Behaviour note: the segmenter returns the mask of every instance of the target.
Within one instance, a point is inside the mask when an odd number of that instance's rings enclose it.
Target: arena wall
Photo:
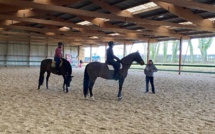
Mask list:
[[[53,59],[55,50],[57,46],[56,44],[40,43],[19,42],[11,42],[7,41],[9,42],[0,42],[0,66],[39,66],[41,61],[44,59],[49,58]],[[64,56],[66,59],[66,54],[70,54],[72,57],[77,59],[78,55],[78,47],[73,47],[69,44],[66,44],[64,48]]]

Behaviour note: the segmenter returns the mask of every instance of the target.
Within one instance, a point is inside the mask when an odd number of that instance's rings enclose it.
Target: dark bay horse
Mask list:
[[[83,92],[85,97],[87,97],[88,93],[88,89],[90,92],[90,97],[94,97],[93,96],[92,90],[95,82],[98,76],[99,77],[106,79],[112,80],[114,79],[113,74],[114,76],[114,70],[109,70],[106,63],[95,62],[91,62],[93,63],[90,63],[85,67],[83,85]],[[134,52],[136,53],[132,53],[121,59],[122,67],[119,72],[119,85],[118,98],[119,100],[122,99],[122,95],[121,94],[122,88],[124,81],[124,80],[127,76],[128,72],[128,70],[133,62],[134,61],[135,61],[141,65],[144,65],[144,62],[139,53],[140,52]]]
[[[48,81],[51,73],[58,75],[62,75],[64,79],[63,88],[63,92],[64,90],[67,94],[68,92],[68,87],[70,87],[70,82],[71,84],[72,78],[74,76],[71,76],[72,72],[72,68],[70,64],[66,59],[62,58],[61,57],[62,63],[63,64],[59,67],[60,71],[60,74],[57,74],[56,72],[56,68],[51,66],[53,65],[52,64],[53,60],[51,59],[45,59],[42,61],[41,62],[40,69],[40,73],[39,80],[38,89],[40,89],[40,87],[43,83],[44,79],[44,73],[47,72],[46,83],[46,87],[48,90]],[[65,87],[66,84],[66,89]]]

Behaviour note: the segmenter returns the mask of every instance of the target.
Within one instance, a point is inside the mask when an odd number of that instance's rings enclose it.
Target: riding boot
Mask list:
[[[114,79],[116,80],[120,79],[119,78],[118,70],[114,70]]]
[[[59,65],[56,64],[56,73],[59,74],[60,74],[60,70]]]

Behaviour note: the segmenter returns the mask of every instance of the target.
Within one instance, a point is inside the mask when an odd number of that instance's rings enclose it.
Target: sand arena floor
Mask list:
[[[74,77],[71,88],[68,94],[62,92],[62,77],[51,74],[48,91],[43,84],[41,90],[37,90],[38,79],[39,71],[39,67],[0,67],[0,133],[5,134],[9,133],[16,134],[18,133],[23,134],[215,134],[215,76],[191,74],[183,74],[179,77],[176,73],[156,72],[155,81],[156,94],[144,94],[145,81],[143,71],[130,70],[123,87],[123,101],[117,101],[118,83],[114,81],[110,81],[99,78],[96,82],[93,90],[96,101],[92,101],[83,99],[82,89],[83,69],[73,68],[73,73]]]

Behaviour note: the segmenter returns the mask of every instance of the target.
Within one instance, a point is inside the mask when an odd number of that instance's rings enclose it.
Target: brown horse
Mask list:
[[[114,79],[113,74],[114,74],[114,70],[109,70],[106,63],[95,62],[91,62],[93,63],[90,63],[86,66],[84,74],[83,91],[85,97],[87,97],[88,93],[88,88],[90,92],[90,97],[94,97],[93,96],[92,90],[95,82],[97,78],[97,77],[101,77],[101,78],[113,80]],[[122,67],[119,72],[119,84],[118,99],[121,100],[122,98],[121,92],[124,81],[124,80],[127,76],[128,72],[128,70],[133,62],[134,61],[135,61],[141,65],[144,65],[144,62],[139,53],[140,52],[134,52],[136,53],[132,53],[121,59]]]
[[[51,66],[53,65],[52,64],[53,60],[51,59],[46,59],[42,61],[41,62],[40,69],[40,73],[39,80],[38,89],[40,89],[40,87],[43,83],[44,79],[44,73],[47,72],[46,83],[46,87],[48,90],[48,81],[51,73],[58,75],[62,75],[64,79],[63,88],[63,92],[64,90],[67,94],[68,92],[68,87],[70,87],[70,82],[71,84],[72,78],[74,76],[71,76],[72,72],[72,68],[69,62],[65,59],[61,58],[62,64],[59,68],[60,70],[60,74],[57,74],[56,72],[56,68]],[[65,87],[66,84],[66,89]]]

